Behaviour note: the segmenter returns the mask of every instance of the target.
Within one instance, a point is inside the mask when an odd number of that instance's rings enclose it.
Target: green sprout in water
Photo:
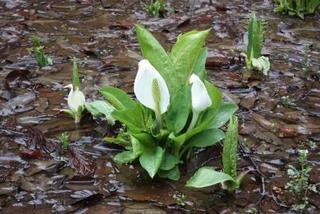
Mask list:
[[[39,36],[34,35],[32,38],[32,42],[34,47],[30,49],[29,48],[29,52],[33,53],[36,59],[37,63],[40,68],[53,64],[53,60],[49,57],[45,55],[44,51],[44,47]]]
[[[293,208],[296,210],[303,210],[307,207],[309,206],[309,200],[307,195],[311,191],[316,193],[317,191],[317,187],[320,183],[318,184],[310,184],[309,181],[310,172],[312,168],[307,162],[307,160],[308,150],[299,150],[299,154],[298,161],[300,166],[297,168],[291,165],[289,165],[287,172],[289,179],[286,185],[286,189],[293,194],[298,197],[298,199],[300,203],[299,204],[295,204]]]
[[[151,2],[150,3],[145,5],[145,8],[147,12],[148,12],[150,16],[154,17],[158,17],[163,14],[163,13],[165,10],[165,6],[166,6],[163,0],[151,0]]]
[[[275,0],[277,6],[274,10],[274,12],[279,13],[283,13],[288,14],[293,16],[296,15],[302,19],[304,19],[305,14],[306,15],[315,13],[318,8],[319,8],[320,4],[320,0]]]
[[[219,172],[215,170],[211,167],[202,167],[188,180],[186,185],[189,187],[200,188],[206,187],[222,183],[224,188],[231,192],[235,191],[239,187],[242,180],[245,174],[237,175],[237,155],[238,133],[238,119],[236,116],[232,116],[230,120],[229,126],[226,134],[222,157],[223,167],[223,172]]]
[[[63,133],[58,136],[58,139],[62,145],[64,150],[65,150],[65,151],[69,149],[70,141],[70,137],[68,133],[66,132]]]
[[[247,69],[252,70],[257,70],[263,72],[264,75],[268,75],[268,73],[270,69],[270,63],[268,58],[264,56],[261,55],[263,44],[263,33],[264,35],[262,21],[253,13],[250,17],[248,25],[248,40],[247,53],[245,54],[246,62]]]

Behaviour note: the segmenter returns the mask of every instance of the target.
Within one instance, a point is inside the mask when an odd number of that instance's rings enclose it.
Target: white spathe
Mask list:
[[[196,74],[192,74],[192,75],[190,78],[190,83],[192,84],[191,88],[192,106],[193,111],[200,112],[204,111],[206,109],[212,105],[212,102],[206,88],[204,84],[201,80]]]
[[[204,84],[201,80],[196,74],[192,74],[189,80],[189,81],[191,85],[191,89],[192,115],[192,119],[190,124],[188,128],[188,130],[190,130],[195,126],[198,119],[200,113],[212,105],[212,102],[210,97]]]
[[[81,111],[84,109],[85,103],[85,97],[82,91],[80,91],[77,87],[74,91],[73,85],[71,84],[68,85],[64,87],[66,88],[70,88],[70,91],[68,95],[68,100],[67,98],[68,105],[72,112],[76,113],[75,114],[79,112],[77,111]]]
[[[151,64],[148,60],[144,59],[139,62],[138,67],[138,71],[135,79],[134,86],[134,92],[136,97],[140,103],[158,113],[162,114],[166,112],[170,103],[170,97],[169,90],[166,83],[164,79],[160,74]],[[153,95],[153,82],[156,81],[159,88],[160,96],[158,101]],[[157,112],[157,101],[158,103],[160,112]]]

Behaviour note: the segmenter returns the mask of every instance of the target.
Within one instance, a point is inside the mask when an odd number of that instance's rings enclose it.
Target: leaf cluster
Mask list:
[[[295,16],[295,15],[302,19],[304,19],[305,14],[306,15],[315,13],[318,8],[319,8],[320,4],[320,0],[276,0],[277,7],[274,10],[274,12],[279,13],[283,13]]]

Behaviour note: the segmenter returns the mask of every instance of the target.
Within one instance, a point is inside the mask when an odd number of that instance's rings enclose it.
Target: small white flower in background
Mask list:
[[[75,122],[76,123],[80,123],[80,122],[82,115],[83,110],[84,112],[86,100],[85,102],[85,97],[82,91],[80,91],[80,81],[78,69],[77,62],[76,58],[73,58],[72,78],[72,83],[64,87],[66,88],[70,88],[70,92],[69,92],[67,100],[69,108],[70,109],[63,109],[62,111],[67,113],[72,117],[74,118]]]
[[[265,57],[266,56],[262,56],[257,59],[255,58],[252,59],[252,66],[258,70],[263,72],[264,75],[268,75],[268,73],[270,69],[270,63],[269,58]]]
[[[138,69],[134,84],[134,92],[136,97],[140,103],[149,108],[153,110],[156,114],[157,120],[164,113],[166,112],[170,103],[170,96],[168,88],[166,83],[164,79],[156,69],[152,66],[148,60],[144,59],[139,62]]]
[[[189,126],[188,130],[192,129],[196,123],[198,119],[200,113],[212,105],[212,102],[210,97],[204,84],[198,76],[194,74],[192,74],[189,81],[191,85],[191,91],[192,107],[193,115],[192,120]]]
[[[72,114],[75,120],[75,123],[79,123],[81,119],[82,113],[85,107],[85,97],[82,91],[81,92],[77,86],[74,90],[74,88],[72,84],[68,84],[70,85],[65,86],[65,88],[70,88],[70,92],[69,92],[67,100],[70,112],[67,112],[70,114],[72,111]],[[65,109],[64,111],[66,111]]]

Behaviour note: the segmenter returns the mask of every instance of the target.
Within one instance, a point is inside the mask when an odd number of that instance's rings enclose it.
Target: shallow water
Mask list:
[[[6,1],[0,1],[0,82],[0,146],[0,206],[2,213],[16,213],[24,211],[39,213],[55,212],[60,213],[74,212],[83,213],[243,213],[287,213],[295,202],[293,196],[284,189],[287,181],[286,169],[289,164],[297,165],[297,149],[305,148],[309,150],[309,162],[313,167],[310,178],[310,183],[319,183],[320,159],[319,150],[320,134],[320,23],[319,14],[308,17],[303,20],[272,13],[273,5],[270,1],[213,1],[212,5],[207,1],[168,1],[175,10],[162,19],[149,18],[143,9],[143,4],[137,0],[117,1],[92,1],[88,0],[66,1]],[[250,170],[240,189],[233,195],[229,195],[218,187],[196,190],[185,188],[184,183],[201,164],[219,166],[219,148],[213,148],[200,153],[183,167],[184,177],[178,182],[156,179],[152,181],[137,165],[121,166],[112,162],[112,157],[121,148],[103,143],[103,136],[112,135],[113,130],[101,121],[96,122],[86,114],[80,127],[76,127],[71,119],[58,111],[66,106],[64,86],[70,83],[71,67],[70,59],[74,56],[82,60],[80,72],[84,92],[90,101],[100,98],[97,90],[106,84],[119,87],[131,93],[138,62],[141,58],[134,30],[134,23],[141,23],[151,30],[166,48],[170,47],[179,33],[194,29],[212,29],[207,42],[209,53],[207,67],[210,78],[224,93],[226,99],[236,102],[239,106],[240,127],[239,172]],[[272,65],[270,75],[266,77],[252,78],[247,74],[238,56],[246,48],[246,25],[250,11],[255,11],[265,22],[265,45],[262,53],[270,57]],[[46,47],[45,52],[54,59],[54,66],[39,70],[34,59],[26,50],[32,46],[30,37],[34,34],[41,36]],[[75,161],[70,163],[48,156],[44,151],[54,148],[56,136],[68,131],[76,151],[63,155]],[[320,209],[320,194],[309,194],[312,207],[308,212],[315,213]],[[32,147],[40,152],[29,151]]]

